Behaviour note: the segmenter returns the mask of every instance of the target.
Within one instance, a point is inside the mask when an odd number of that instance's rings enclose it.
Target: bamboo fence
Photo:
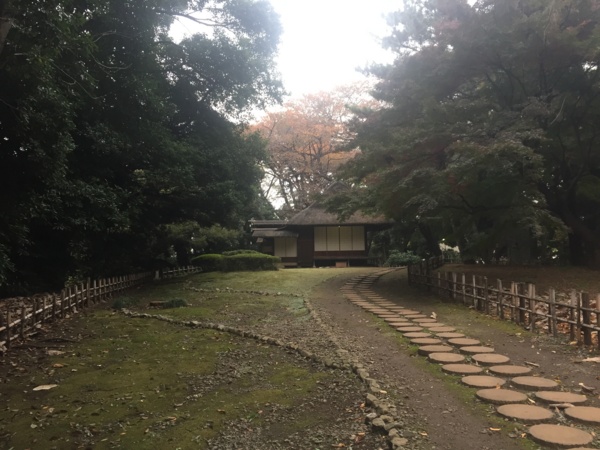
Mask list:
[[[552,289],[543,295],[538,295],[534,284],[513,281],[506,283],[499,279],[491,281],[486,277],[473,275],[468,278],[464,273],[433,271],[443,265],[442,258],[434,258],[407,267],[409,285],[423,285],[430,291],[456,302],[460,302],[481,312],[514,322],[534,332],[544,331],[556,337],[560,334],[568,334],[570,340],[588,346],[594,345],[594,333],[600,350],[600,295],[593,301],[588,293],[573,290],[569,293],[559,293]]]
[[[16,308],[8,302],[4,305],[4,311],[0,315],[0,353],[9,350],[14,341],[25,339],[36,331],[41,326],[64,318],[92,305],[105,301],[114,294],[149,281],[175,277],[182,275],[199,272],[200,268],[192,266],[188,266],[165,270],[99,279],[64,288],[59,293],[38,295],[19,299],[20,305]]]

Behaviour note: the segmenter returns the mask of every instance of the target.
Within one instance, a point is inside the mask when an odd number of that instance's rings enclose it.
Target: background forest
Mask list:
[[[282,27],[267,0],[153,0],[135,3],[112,0],[22,1],[10,0],[0,8],[0,294],[57,288],[67,279],[118,274],[165,265],[176,255],[178,264],[188,263],[191,252],[219,251],[249,245],[242,232],[249,218],[286,218],[305,207],[333,180],[345,180],[353,189],[330,204],[342,216],[359,209],[395,219],[395,229],[375,237],[373,249],[383,254],[395,249],[424,256],[440,254],[440,242],[459,248],[463,261],[573,264],[593,267],[600,265],[600,155],[598,144],[600,118],[600,0],[404,0],[388,18],[391,32],[383,45],[395,53],[394,63],[366,68],[370,82],[294,99],[275,109],[268,106],[281,101],[285,93],[274,63]],[[197,23],[198,33],[178,42],[168,34],[173,21],[184,17]],[[263,112],[261,119],[247,125],[255,112]]]

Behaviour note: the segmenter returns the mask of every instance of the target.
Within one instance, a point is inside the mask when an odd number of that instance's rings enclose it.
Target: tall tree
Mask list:
[[[535,1],[480,0],[471,5],[465,0],[415,0],[405,2],[404,9],[389,18],[395,30],[385,43],[398,54],[393,66],[371,68],[380,80],[373,95],[387,103],[387,107],[366,117],[359,127],[360,158],[353,164],[353,177],[369,185],[369,198],[390,215],[412,220],[426,231],[434,242],[444,235],[461,244],[461,248],[473,256],[501,255],[509,246],[527,245],[527,239],[515,239],[519,234],[545,242],[559,240],[568,232],[570,261],[576,264],[600,264],[600,155],[596,148],[600,109],[599,54],[600,32],[600,2],[595,0]]]
[[[264,158],[262,142],[244,135],[244,127],[236,123],[243,112],[279,99],[282,84],[272,75],[280,27],[276,16],[267,1],[244,0],[123,2],[118,0],[46,0],[38,2],[7,2],[1,12],[9,11],[11,22],[0,57],[0,211],[0,285],[56,285],[68,275],[102,275],[151,265],[153,260],[167,251],[164,235],[172,224],[194,221],[201,226],[221,225],[239,228],[259,198],[260,164]],[[189,17],[203,27],[198,34],[177,43],[167,33],[175,17]]]
[[[340,166],[356,153],[347,148],[353,136],[348,126],[353,114],[353,108],[363,107],[373,102],[367,93],[367,82],[339,87],[332,91],[306,95],[299,99],[288,102],[281,109],[269,112],[252,130],[259,132],[267,142],[268,159],[265,165],[266,181],[266,196],[283,203],[280,215],[292,215],[308,206],[315,195],[320,192],[333,181]]]

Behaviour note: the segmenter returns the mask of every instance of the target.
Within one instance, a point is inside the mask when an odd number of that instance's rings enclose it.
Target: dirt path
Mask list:
[[[524,425],[498,419],[493,408],[476,400],[473,389],[460,386],[459,377],[442,374],[439,368],[425,362],[425,358],[415,355],[415,350],[382,320],[349,302],[340,291],[348,277],[341,276],[315,289],[312,303],[346,349],[356,355],[372,377],[381,383],[388,396],[395,400],[403,419],[411,430],[405,433],[413,448],[442,449],[463,449],[467,450],[537,448],[534,444],[523,438],[527,429]],[[599,385],[597,363],[576,364],[585,355],[575,349],[545,337],[531,334],[507,324],[483,317],[465,308],[445,308],[436,297],[407,286],[404,271],[395,271],[382,277],[370,289],[376,293],[400,305],[418,310],[428,315],[441,309],[448,314],[437,312],[439,321],[456,327],[470,337],[478,339],[510,357],[513,364],[533,363],[539,365],[534,374],[560,381],[565,390],[576,392],[581,390],[579,383],[594,387]],[[589,406],[599,406],[597,395],[590,397]]]

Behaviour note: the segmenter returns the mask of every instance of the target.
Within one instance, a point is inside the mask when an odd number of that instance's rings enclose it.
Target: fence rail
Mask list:
[[[104,301],[114,294],[154,279],[172,278],[176,276],[199,272],[200,268],[192,266],[186,266],[173,269],[92,280],[76,285],[65,288],[58,293],[39,295],[20,299],[17,306],[8,302],[4,305],[3,312],[0,316],[0,353],[9,350],[14,341],[24,339],[43,325],[63,318],[91,305]]]
[[[538,295],[534,284],[510,281],[506,286],[500,278],[492,282],[486,277],[473,275],[468,278],[464,273],[432,271],[444,265],[440,257],[407,267],[409,284],[423,286],[440,296],[462,303],[484,313],[496,316],[504,320],[510,320],[533,331],[544,331],[553,335],[568,334],[571,341],[576,341],[580,344],[593,345],[595,333],[598,346],[600,350],[600,295],[593,301],[588,293],[575,291],[565,294],[550,288],[546,294]]]

